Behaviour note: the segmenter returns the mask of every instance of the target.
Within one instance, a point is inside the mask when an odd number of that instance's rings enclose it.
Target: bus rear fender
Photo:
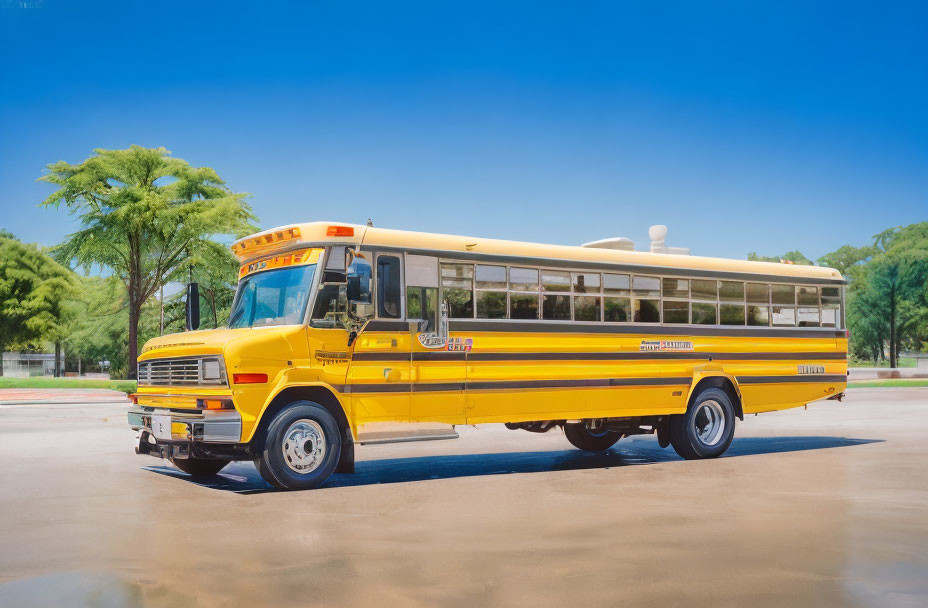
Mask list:
[[[704,388],[715,387],[724,390],[729,396],[738,418],[744,420],[742,398],[740,388],[735,377],[727,373],[719,366],[709,364],[698,368],[694,371],[692,384],[687,397],[687,404],[691,403],[692,397]]]

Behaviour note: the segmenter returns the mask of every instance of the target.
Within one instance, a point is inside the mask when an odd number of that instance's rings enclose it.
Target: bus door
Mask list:
[[[437,422],[449,424],[463,424],[465,420],[465,398],[464,389],[466,369],[466,351],[458,349],[455,341],[447,339],[447,334],[440,331],[439,266],[437,257],[405,254],[406,296],[406,314],[410,324],[412,349],[411,367],[412,382],[411,405],[411,421],[416,422]]]
[[[374,422],[408,422],[410,411],[410,338],[409,324],[403,319],[402,294],[402,269],[401,258],[394,254],[380,254],[375,256],[368,252],[361,252],[367,259],[355,258],[348,273],[348,285],[349,299],[360,291],[354,280],[362,285],[360,292],[363,301],[363,285],[370,280],[372,268],[368,260],[373,256],[373,292],[374,316],[354,340],[347,380],[351,398],[353,416],[359,424]]]

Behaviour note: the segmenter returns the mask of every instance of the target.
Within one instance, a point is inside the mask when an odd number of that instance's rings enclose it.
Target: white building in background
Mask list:
[[[3,376],[10,377],[54,376],[55,367],[55,357],[54,353],[31,353],[5,352],[2,354],[3,372]]]

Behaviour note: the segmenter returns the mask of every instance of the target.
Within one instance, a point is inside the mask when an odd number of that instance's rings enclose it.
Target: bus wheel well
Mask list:
[[[725,391],[731,400],[736,415],[742,422],[744,418],[741,400],[732,382],[728,378],[721,376],[710,376],[700,380],[694,388],[691,395],[695,397],[702,389],[714,387]]]
[[[320,386],[295,386],[286,388],[276,395],[263,413],[252,442],[253,452],[263,450],[266,431],[271,422],[287,405],[296,401],[304,400],[316,403],[326,408],[336,420],[341,433],[342,448],[338,466],[335,472],[340,473],[354,473],[354,443],[349,423],[340,402],[330,390]]]

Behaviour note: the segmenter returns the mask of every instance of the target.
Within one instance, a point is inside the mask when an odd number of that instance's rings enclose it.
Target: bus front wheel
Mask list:
[[[583,424],[564,424],[564,431],[569,442],[576,447],[582,450],[589,451],[602,451],[607,449],[613,445],[622,437],[621,433],[601,429],[599,430],[590,430]]]
[[[262,477],[270,484],[278,488],[291,490],[315,488],[323,484],[334,471],[338,463],[341,450],[341,436],[337,422],[329,411],[321,405],[308,401],[296,401],[283,408],[268,425],[263,447],[255,459],[255,464]]]
[[[733,439],[735,423],[735,412],[729,396],[726,392],[718,388],[705,388],[695,395],[686,413],[678,415],[672,415],[670,421],[670,442],[677,454],[687,460],[719,457],[727,450]]]

